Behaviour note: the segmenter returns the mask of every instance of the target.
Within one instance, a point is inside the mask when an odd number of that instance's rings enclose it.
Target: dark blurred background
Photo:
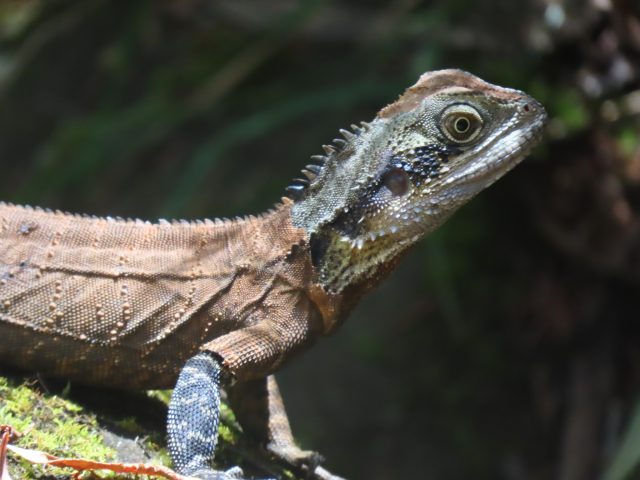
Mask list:
[[[499,479],[620,480],[633,477],[640,457],[640,414],[636,414],[640,379],[640,3],[635,0],[330,1],[186,0],[143,1],[71,0],[1,0],[0,5],[0,199],[81,212],[150,218],[231,215],[260,212],[278,200],[290,178],[344,126],[371,118],[424,71],[446,67],[464,68],[494,83],[522,89],[538,98],[551,114],[545,143],[530,159],[469,205],[415,250],[386,284],[362,303],[341,331],[289,366],[279,375],[297,436],[305,447],[318,449],[328,457],[328,468],[351,479]]]

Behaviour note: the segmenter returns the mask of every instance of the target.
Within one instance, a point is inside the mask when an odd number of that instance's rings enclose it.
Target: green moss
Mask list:
[[[58,396],[43,394],[32,389],[25,385],[18,385],[0,376],[0,424],[7,424],[12,426],[23,435],[16,441],[16,445],[26,448],[40,450],[59,456],[67,456],[82,457],[104,461],[115,460],[115,451],[105,446],[95,416],[84,412],[80,406]],[[10,455],[10,468],[15,478],[27,479],[40,477],[44,469]]]
[[[172,391],[173,390],[149,390],[148,389],[147,394],[150,398],[154,398],[162,402],[167,405],[168,405],[171,397]]]
[[[136,414],[112,418],[113,412],[99,410],[98,416],[84,407],[64,398],[64,393],[57,395],[42,393],[24,383],[17,382],[0,376],[0,424],[12,425],[22,436],[14,443],[20,447],[39,450],[61,457],[85,458],[108,462],[118,462],[118,452],[107,445],[104,439],[107,433],[114,434],[119,437],[134,438],[151,458],[150,463],[171,465],[171,460],[165,446],[164,429],[160,426],[153,426],[144,415],[145,407],[140,405],[140,417]],[[254,442],[245,438],[232,410],[223,401],[221,405],[218,449],[216,455],[216,464],[226,467],[240,464],[249,475],[260,475],[260,465],[267,467],[267,471],[276,472],[280,478],[296,478],[291,472],[272,462],[268,455],[256,448]],[[64,473],[56,478],[71,478],[72,471],[49,467],[35,466],[9,453],[9,468],[14,479],[31,480],[47,475]],[[166,404],[170,400],[171,390],[163,391],[148,391],[147,395]],[[100,478],[121,479],[130,479],[138,477],[118,475],[104,471],[99,471]],[[94,478],[88,471],[81,478]]]
[[[132,417],[126,417],[126,418],[119,420],[115,422],[118,427],[129,433],[136,435],[142,435],[146,434],[144,427],[139,424],[136,418]]]

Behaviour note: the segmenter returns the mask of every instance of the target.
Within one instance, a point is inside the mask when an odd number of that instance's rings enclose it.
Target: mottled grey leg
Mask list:
[[[333,475],[319,465],[324,460],[317,452],[300,449],[295,443],[286,412],[275,378],[273,375],[266,378],[239,383],[233,386],[229,393],[229,398],[233,410],[244,431],[264,444],[267,450],[279,459],[293,467],[303,470],[311,478],[325,480],[342,480],[338,477]]]
[[[219,421],[221,368],[219,362],[213,355],[201,352],[187,361],[180,374],[170,402],[167,424],[169,451],[178,472],[182,474],[205,480],[228,480],[241,478],[242,472],[238,467],[222,473],[211,468],[217,440]]]

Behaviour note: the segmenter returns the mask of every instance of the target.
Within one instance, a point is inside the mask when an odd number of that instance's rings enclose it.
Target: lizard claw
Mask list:
[[[346,480],[342,477],[340,477],[332,474],[321,466],[319,466],[314,470],[313,475],[314,480]]]
[[[246,480],[243,471],[238,465],[223,472],[209,469],[201,469],[191,473],[188,478],[195,480]],[[273,478],[268,478],[266,479],[259,479],[262,480],[277,480]]]
[[[194,472],[189,472],[189,478],[200,480],[244,480],[244,475],[243,471],[240,467],[236,466],[229,469],[223,472],[210,469],[201,469]]]
[[[243,478],[244,474],[242,469],[238,466],[236,466],[231,468],[224,472],[224,474],[230,477],[230,478],[239,479]]]

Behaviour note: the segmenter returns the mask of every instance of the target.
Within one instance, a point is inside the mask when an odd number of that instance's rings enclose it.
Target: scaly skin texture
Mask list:
[[[323,328],[318,312],[300,286],[310,283],[312,274],[309,260],[292,248],[304,239],[303,231],[290,224],[290,200],[262,217],[229,222],[147,224],[140,222],[84,217],[0,204],[0,359],[5,362],[86,383],[127,388],[172,388],[183,363],[201,349],[214,351],[224,359],[230,371],[240,380],[264,377],[276,369],[285,354],[320,334]],[[283,328],[291,318],[291,325],[277,335],[275,328]]]
[[[233,478],[211,469],[218,415],[217,399],[222,382],[233,383],[230,398],[242,424],[276,456],[321,478],[333,477],[318,465],[318,455],[296,448],[272,373],[296,353],[338,326],[361,296],[380,282],[410,247],[446,220],[453,212],[520,162],[539,138],[545,118],[544,108],[524,93],[491,85],[464,71],[448,70],[428,73],[371,122],[346,132],[303,170],[305,177],[287,188],[294,200],[286,199],[273,210],[258,217],[230,221],[159,223],[86,217],[0,203],[0,362],[86,383],[128,388],[172,388],[179,377],[169,416],[169,444],[177,467],[200,478]]]

